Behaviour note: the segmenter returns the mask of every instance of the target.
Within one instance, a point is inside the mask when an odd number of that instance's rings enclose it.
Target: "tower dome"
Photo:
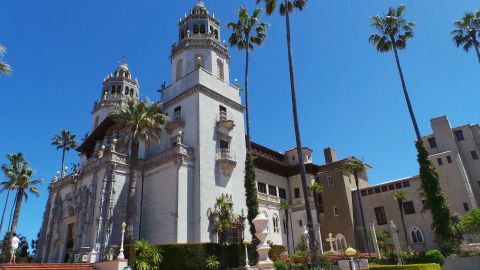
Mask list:
[[[192,10],[191,13],[195,15],[207,15],[208,13],[208,11],[205,5],[202,1],[198,1],[197,3]]]

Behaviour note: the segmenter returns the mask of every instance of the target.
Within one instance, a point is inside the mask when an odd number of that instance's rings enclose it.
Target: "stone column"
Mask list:
[[[374,246],[375,252],[378,258],[380,259],[381,257],[380,249],[379,249],[377,237],[375,227],[375,225],[373,221],[371,224],[371,229],[372,241]]]
[[[267,231],[268,223],[268,219],[262,214],[258,214],[256,218],[252,221],[255,226],[256,234],[255,234],[259,241],[260,242],[257,247],[257,252],[259,256],[257,265],[255,266],[259,269],[274,270],[274,263],[269,259],[268,255],[270,247],[266,242],[266,238],[268,234],[268,229]]]

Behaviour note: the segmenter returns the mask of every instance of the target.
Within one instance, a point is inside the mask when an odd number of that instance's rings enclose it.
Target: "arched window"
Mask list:
[[[334,216],[338,216],[339,215],[338,211],[338,207],[336,206],[334,206],[333,209],[333,214]]]
[[[274,214],[272,219],[273,223],[273,231],[274,233],[278,233],[279,231],[279,218],[277,214]]]
[[[193,27],[193,32],[194,34],[198,34],[199,32],[199,26],[196,24],[194,24]]]
[[[180,38],[182,41],[185,37],[185,33],[186,33],[185,29],[181,29],[180,32]]]
[[[336,242],[336,250],[340,250],[345,249],[347,248],[347,244],[345,236],[342,234],[337,234],[335,238],[336,239],[335,244]]]
[[[133,97],[134,91],[133,87],[131,90],[130,88],[130,96]],[[138,96],[138,95],[137,94],[137,96]]]
[[[195,55],[195,59],[196,67],[198,68],[202,67],[203,69],[204,65],[204,58],[203,54],[197,54]]]
[[[115,94],[116,90],[115,86],[111,86],[111,94]]]
[[[117,91],[116,92],[117,94],[121,94],[121,90],[122,91],[120,84],[118,87],[117,85]]]
[[[200,32],[201,34],[205,34],[206,32],[206,28],[205,24],[201,24],[200,28]]]
[[[127,95],[129,94],[129,87],[126,87],[125,90],[124,94],[125,92],[125,95]]]
[[[416,244],[417,243],[424,243],[424,238],[423,233],[421,229],[415,226],[411,229],[411,233],[412,243]]]
[[[222,60],[221,59],[217,59],[217,65],[218,73],[218,77],[222,80],[224,80],[224,65]]]
[[[178,61],[176,67],[176,81],[180,80],[183,76],[183,60],[181,59],[179,60]]]
[[[215,37],[218,41],[219,37],[219,33],[217,29],[215,29],[214,32]]]
[[[210,26],[209,30],[210,29],[209,33],[210,35],[214,35],[214,30],[213,26]]]

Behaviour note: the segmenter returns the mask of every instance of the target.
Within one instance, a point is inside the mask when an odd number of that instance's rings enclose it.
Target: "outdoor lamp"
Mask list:
[[[247,239],[243,240],[243,242],[244,245],[249,245],[250,243],[251,242]]]
[[[248,246],[250,243],[251,242],[247,239],[245,239],[244,238],[243,243],[245,246],[245,269],[251,269],[250,264],[249,266],[248,250]]]
[[[354,257],[357,253],[358,252],[354,249],[350,247],[345,250],[345,254],[349,257]]]

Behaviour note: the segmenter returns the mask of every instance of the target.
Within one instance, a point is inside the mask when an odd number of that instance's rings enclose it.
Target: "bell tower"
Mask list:
[[[227,45],[221,42],[221,30],[220,21],[210,14],[202,1],[198,1],[189,14],[179,20],[178,26],[179,30],[179,42],[172,45],[171,61],[172,63],[172,83],[179,81],[195,70],[201,67],[223,81],[229,83],[229,64],[230,58]]]
[[[92,114],[93,118],[92,127],[92,132],[109,114],[113,113],[114,105],[122,102],[130,97],[139,99],[139,84],[137,79],[132,80],[132,76],[124,57],[123,57],[120,64],[113,73],[111,73],[104,79],[103,84],[101,97],[100,101],[95,102]]]

